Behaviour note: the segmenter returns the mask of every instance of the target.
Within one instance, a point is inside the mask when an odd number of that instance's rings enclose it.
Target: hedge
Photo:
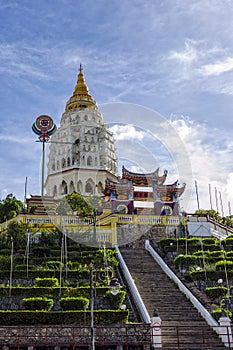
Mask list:
[[[227,270],[233,270],[233,261],[223,260],[216,262],[215,266],[216,270],[225,270],[225,266]]]
[[[126,294],[126,292],[120,289],[116,295],[112,294],[112,291],[110,290],[108,290],[105,295],[109,301],[110,303],[110,308],[113,309],[120,309],[121,306],[125,298]]]
[[[218,286],[214,287],[207,287],[206,290],[206,295],[212,299],[214,299],[218,298],[223,297],[227,294],[228,290],[226,287],[222,286]]]
[[[191,255],[178,255],[174,260],[174,265],[177,267],[182,266],[186,266],[199,265],[201,261],[200,257],[199,256]]]
[[[51,310],[54,304],[54,303],[53,299],[44,297],[39,297],[35,298],[24,298],[23,301],[23,305],[26,310],[47,310],[47,311]]]
[[[4,311],[0,310],[0,326],[6,326],[13,325],[11,326],[28,325],[90,325],[91,319],[90,311],[54,311],[50,312],[46,311]],[[129,310],[99,310],[94,312],[94,321],[95,325],[103,325],[120,324],[124,324],[128,322]]]
[[[61,298],[60,301],[60,305],[63,311],[71,310],[85,310],[88,308],[89,304],[89,299],[81,297],[67,297],[65,298]]]
[[[36,281],[36,286],[39,287],[50,287],[52,288],[57,287],[59,286],[59,282],[57,278],[38,278],[40,277],[36,278],[35,283]]]
[[[18,287],[12,287],[11,290],[11,296],[32,297],[30,296],[38,297],[36,296],[51,297],[59,297],[61,291],[61,296],[66,297],[86,297],[88,298],[90,294],[90,288],[89,286],[85,287],[61,287],[63,288],[57,287],[53,288],[49,287],[38,287],[34,286],[30,287],[23,287],[25,286],[20,287],[16,286]],[[95,293],[96,297],[103,297],[108,289],[108,287],[96,287],[95,289]],[[0,287],[0,296],[8,296],[9,294],[9,286],[5,287]]]

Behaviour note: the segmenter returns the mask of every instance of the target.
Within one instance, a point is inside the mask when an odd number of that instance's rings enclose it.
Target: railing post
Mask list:
[[[232,348],[233,346],[233,342],[231,326],[229,317],[225,316],[221,316],[219,320],[220,326],[220,331],[219,335],[222,340],[222,341],[226,347]]]
[[[161,318],[158,316],[153,316],[151,319],[151,326],[152,338],[151,342],[152,348],[162,348],[162,343],[161,326]]]
[[[117,246],[117,223],[118,219],[116,217],[112,217],[111,220],[111,243],[113,248],[116,244]]]

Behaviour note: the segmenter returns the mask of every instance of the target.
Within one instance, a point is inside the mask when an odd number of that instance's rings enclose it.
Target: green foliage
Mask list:
[[[85,310],[88,308],[89,304],[89,299],[82,297],[67,297],[65,298],[61,298],[60,301],[60,305],[63,311],[71,310]]]
[[[112,294],[111,290],[108,290],[105,295],[106,295],[106,297],[109,301],[111,310],[112,309],[120,309],[121,306],[125,298],[126,294],[126,292],[120,289],[116,295]]]
[[[77,213],[75,214],[81,217],[85,217],[91,215],[93,215],[93,209],[91,205],[87,203],[87,202],[82,195],[73,192],[73,193],[67,195],[59,201],[57,208],[57,213],[60,215],[65,215]]]
[[[213,310],[211,313],[213,317],[216,321],[220,321],[219,320],[222,315],[222,309],[220,308],[216,308],[218,309]]]
[[[191,255],[179,255],[174,259],[174,263],[177,269],[180,266],[184,267],[188,267],[192,265],[199,265],[200,263],[200,258],[199,256]]]
[[[17,264],[16,266],[15,264],[15,269],[18,270],[27,270],[28,267],[28,270],[33,270],[34,269],[34,265],[28,264],[30,265],[24,264]]]
[[[23,203],[19,200],[11,193],[12,194],[8,194],[6,198],[0,200],[0,223],[13,218],[17,216],[20,212],[25,212],[25,208]]]
[[[36,278],[36,286],[41,287],[58,287],[59,285],[58,279],[56,278],[38,278],[40,277]]]
[[[218,309],[213,310],[211,313],[214,319],[218,321],[219,321],[220,317],[221,317],[223,312],[222,308],[218,308]],[[232,318],[232,312],[229,310],[224,310],[225,314],[230,318]]]
[[[0,244],[2,248],[4,248],[11,249],[12,245],[13,240],[13,244],[14,252],[21,248],[22,246],[26,246],[26,243],[27,239],[26,234],[28,229],[28,225],[23,223],[19,223],[14,221],[10,222],[8,226],[7,233],[0,236]]]
[[[50,311],[52,308],[54,303],[53,299],[45,297],[37,297],[35,298],[24,298],[23,301],[23,305],[26,310],[43,310]]]
[[[17,325],[15,326],[24,325],[55,325],[77,325],[90,324],[91,317],[90,315],[90,311],[57,311],[50,312],[46,311],[6,311],[0,310],[0,325],[6,326],[7,325]],[[128,322],[129,310],[99,310],[94,312],[94,325],[119,324],[124,324]]]
[[[216,270],[225,270],[225,266],[227,270],[233,270],[233,261],[223,260],[216,262],[215,266]]]
[[[10,256],[5,256],[1,255],[0,258],[0,270],[7,271],[5,270],[10,270],[10,264],[11,264],[10,260]]]
[[[206,290],[206,295],[212,299],[215,299],[226,296],[226,295],[228,291],[228,289],[226,287],[222,286],[219,286],[215,287],[207,287]]]
[[[51,261],[46,261],[42,264],[46,269],[53,270],[60,270],[62,266],[63,268],[64,264],[59,261],[53,260],[49,260]]]

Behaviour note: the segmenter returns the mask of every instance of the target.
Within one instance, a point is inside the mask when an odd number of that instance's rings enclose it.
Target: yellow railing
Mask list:
[[[79,217],[75,216],[44,215],[31,215],[20,215],[15,218],[1,224],[0,225],[0,234],[6,231],[10,223],[15,222],[27,224],[35,232],[39,232],[45,229],[50,231],[56,228],[63,230],[74,237],[78,241],[79,236],[87,235],[92,236],[94,229],[93,218],[83,219]],[[157,216],[149,215],[151,216],[137,215],[112,214],[108,216],[103,215],[103,217],[99,216],[97,217],[96,232],[96,238],[99,243],[110,243],[113,247],[117,242],[117,225],[128,225],[126,224],[135,225],[162,226],[177,226],[186,224],[184,217],[174,216]]]

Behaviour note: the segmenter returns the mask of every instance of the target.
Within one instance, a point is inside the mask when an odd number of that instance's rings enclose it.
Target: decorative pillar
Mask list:
[[[232,332],[231,327],[230,318],[226,316],[221,316],[219,320],[220,326],[220,330],[219,335],[222,340],[222,341],[226,347],[232,348],[233,347],[233,343]]]
[[[151,319],[151,331],[152,337],[151,342],[152,348],[162,348],[162,342],[161,325],[161,319],[158,315],[156,311],[155,310],[154,315]]]
[[[111,220],[111,242],[113,248],[116,244],[117,246],[117,217],[112,217]]]

